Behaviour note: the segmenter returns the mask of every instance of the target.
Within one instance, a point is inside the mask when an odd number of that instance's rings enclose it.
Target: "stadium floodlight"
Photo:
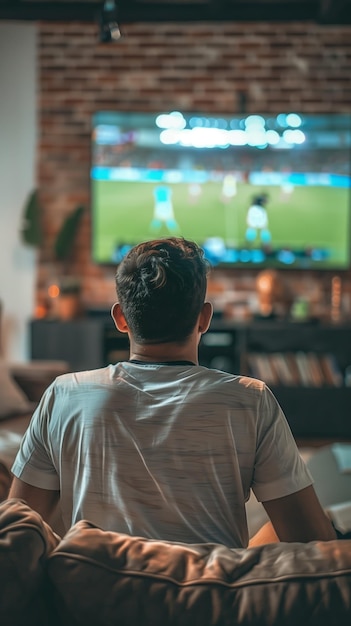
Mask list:
[[[105,0],[102,9],[100,16],[100,41],[106,43],[112,41],[117,41],[122,37],[118,21],[118,12],[115,0]]]

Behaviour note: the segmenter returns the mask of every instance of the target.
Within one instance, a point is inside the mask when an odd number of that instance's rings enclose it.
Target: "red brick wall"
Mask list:
[[[351,103],[351,26],[321,26],[310,23],[214,23],[129,24],[123,27],[124,38],[117,44],[99,44],[97,24],[40,23],[38,40],[38,114],[39,118],[38,181],[43,209],[45,244],[39,264],[38,281],[38,295],[42,294],[51,271],[51,247],[54,235],[66,214],[81,202],[89,209],[90,126],[92,113],[97,109],[136,110],[164,110],[176,108],[221,113],[240,113],[240,103],[244,93],[247,112],[278,112],[295,109],[304,112],[349,112]],[[93,266],[90,257],[91,222],[88,210],[79,233],[72,271],[82,275],[84,302],[89,305],[109,305],[114,296],[113,271]],[[252,288],[253,273],[240,271],[229,274],[238,288]],[[330,277],[321,275],[312,279],[319,281],[324,289],[329,289]],[[349,278],[345,277],[344,284],[349,289]],[[304,278],[311,281],[311,275]]]

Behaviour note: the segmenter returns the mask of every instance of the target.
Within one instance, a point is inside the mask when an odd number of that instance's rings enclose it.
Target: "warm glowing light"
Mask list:
[[[47,309],[45,305],[41,304],[37,304],[34,311],[34,317],[37,319],[41,319],[45,317],[46,317],[47,311]]]
[[[56,298],[59,296],[60,292],[58,285],[54,284],[53,284],[49,286],[48,290],[48,294],[50,298]]]

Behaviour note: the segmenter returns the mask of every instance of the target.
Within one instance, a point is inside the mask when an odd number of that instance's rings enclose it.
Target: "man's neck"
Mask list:
[[[168,363],[173,362],[191,362],[198,365],[198,356],[197,345],[194,346],[192,340],[183,344],[174,343],[152,344],[139,344],[131,341],[130,350],[130,359],[145,362]]]

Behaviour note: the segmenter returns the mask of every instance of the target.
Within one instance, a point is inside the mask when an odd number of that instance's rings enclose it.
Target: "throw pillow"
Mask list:
[[[28,400],[28,399],[16,382],[12,379],[4,362],[0,360],[0,420],[10,417],[14,415],[29,413],[33,410],[33,403]]]

